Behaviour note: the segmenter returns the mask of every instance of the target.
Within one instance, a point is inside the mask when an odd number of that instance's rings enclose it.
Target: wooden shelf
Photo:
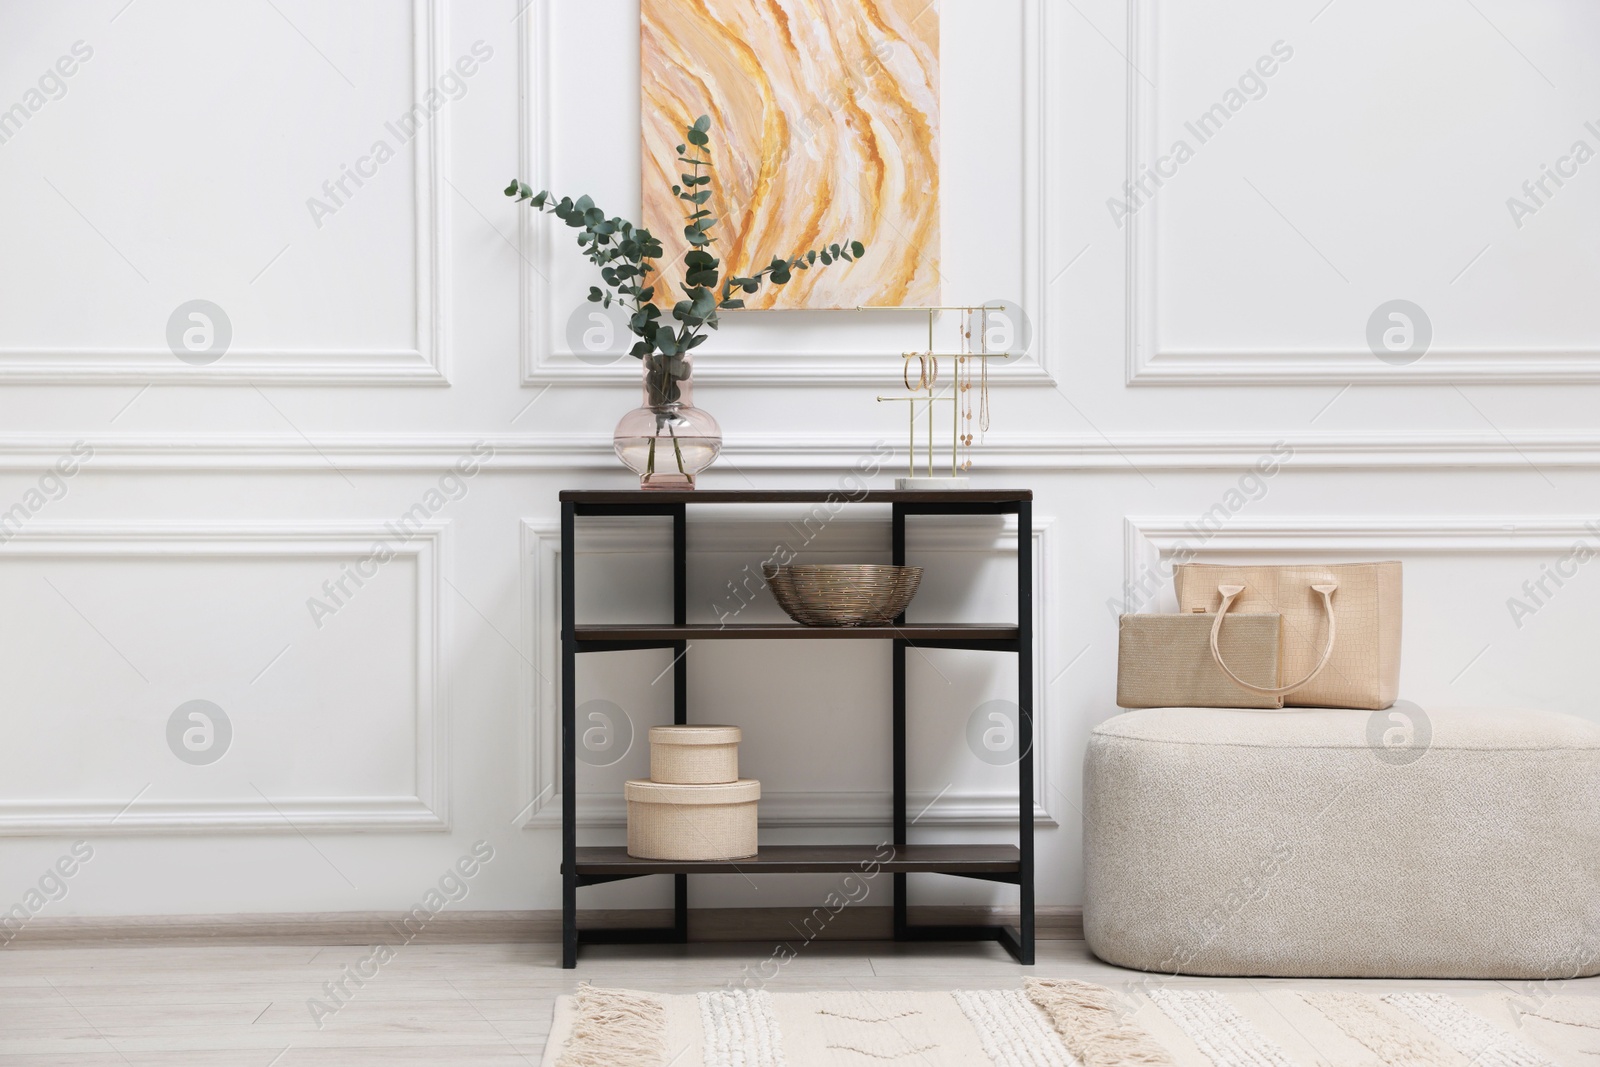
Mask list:
[[[582,943],[685,943],[689,932],[690,874],[892,873],[896,939],[900,941],[995,940],[1025,966],[1035,960],[1033,793],[1033,612],[1032,491],[1024,489],[914,490],[743,490],[647,491],[621,489],[561,491],[561,739],[563,968],[575,968]],[[578,847],[577,747],[579,654],[648,649],[687,649],[697,642],[731,640],[888,641],[893,667],[890,682],[891,761],[894,845],[772,845],[748,859],[716,861],[653,861],[629,857],[624,847]],[[790,622],[689,623],[689,532],[709,527],[713,518],[702,511],[696,522],[688,521],[690,506],[721,505],[809,504],[812,514],[832,513],[847,504],[884,505],[890,560],[906,564],[908,519],[927,516],[1016,515],[1019,531],[1016,550],[1016,619],[1007,625],[921,623],[864,627],[809,627]],[[1018,745],[1026,755],[1017,761],[1017,844],[911,844],[908,805],[908,650],[922,648],[964,649],[1015,655]],[[670,518],[673,624],[578,625],[577,557],[583,516]],[[916,926],[904,921],[911,875],[931,873],[1019,886],[1021,921],[1015,931],[997,926]],[[577,925],[580,888],[651,875],[670,875],[673,880],[673,924],[667,928],[583,930]],[[695,658],[678,654],[671,662],[674,723],[690,723],[688,673]]]
[[[1017,874],[1021,861],[1019,847],[1008,844],[944,844],[940,845],[905,845],[893,849],[893,858],[881,858],[892,846],[866,845],[786,845],[762,847],[755,858],[726,861],[658,861],[628,857],[625,846],[579,847],[576,851],[576,871],[581,876],[626,877],[653,874],[697,874],[824,873],[862,870],[876,862],[883,873],[939,873],[974,876]]]
[[[574,637],[581,644],[599,644],[612,643],[630,645],[653,642],[668,644],[679,641],[716,640],[886,640],[899,638],[917,642],[1016,642],[1019,629],[1013,625],[914,624],[853,627],[813,627],[790,623],[752,624],[727,624],[707,623],[680,625],[582,625],[575,627]]]
[[[849,491],[841,489],[821,490],[644,490],[562,490],[558,497],[563,502],[606,505],[754,503],[807,503],[844,502],[848,503],[957,504],[1011,503],[1033,500],[1032,490],[1023,489],[915,490],[885,490]]]

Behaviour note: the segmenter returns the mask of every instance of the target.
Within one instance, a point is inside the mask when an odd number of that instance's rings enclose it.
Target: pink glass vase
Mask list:
[[[713,463],[720,451],[723,437],[714,417],[693,405],[692,356],[667,356],[657,352],[643,358],[644,404],[623,416],[614,433],[614,450],[623,463],[640,476],[641,489],[694,489],[696,475]]]

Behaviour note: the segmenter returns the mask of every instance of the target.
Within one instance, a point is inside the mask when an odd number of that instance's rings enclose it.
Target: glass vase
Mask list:
[[[694,489],[696,474],[710,466],[720,452],[722,437],[719,425],[712,416],[693,405],[692,357],[687,355],[667,356],[657,351],[643,358],[644,403],[621,418],[614,433],[614,450],[623,463],[640,476],[641,489]]]

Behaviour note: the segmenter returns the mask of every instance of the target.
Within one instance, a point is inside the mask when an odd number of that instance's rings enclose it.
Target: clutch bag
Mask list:
[[[1257,692],[1235,683],[1220,667],[1210,645],[1216,615],[1198,612],[1187,614],[1129,614],[1120,616],[1117,705],[1125,708],[1174,707],[1282,708],[1282,694]],[[1217,642],[1223,657],[1237,676],[1252,685],[1270,689],[1279,686],[1282,657],[1281,615],[1273,613],[1228,613],[1217,630]]]

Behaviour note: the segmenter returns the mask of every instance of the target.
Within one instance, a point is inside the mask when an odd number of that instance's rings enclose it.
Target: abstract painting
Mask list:
[[[641,0],[643,223],[664,244],[666,265],[686,251],[682,205],[669,190],[681,168],[676,159],[684,128],[702,114],[710,115],[714,169],[713,209],[724,275],[753,272],[775,257],[800,254],[824,240],[858,239],[867,246],[867,255],[854,263],[801,272],[787,286],[765,288],[747,304],[754,308],[849,308],[868,304],[906,306],[940,302],[939,13],[937,0]]]

